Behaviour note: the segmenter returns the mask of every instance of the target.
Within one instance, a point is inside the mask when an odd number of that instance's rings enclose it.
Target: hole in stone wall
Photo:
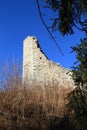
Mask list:
[[[39,58],[42,59],[42,57]]]
[[[35,39],[35,37],[32,38]]]

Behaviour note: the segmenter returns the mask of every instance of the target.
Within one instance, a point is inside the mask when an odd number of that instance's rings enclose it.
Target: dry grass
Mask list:
[[[12,71],[10,76],[7,72],[5,77],[7,78],[4,81],[4,89],[0,91],[0,130],[56,130],[60,128],[59,123],[61,119],[65,118],[66,112],[66,105],[67,101],[65,100],[66,94],[70,92],[71,90],[71,88],[69,87],[65,88],[61,86],[43,86],[45,87],[40,86],[34,87],[36,86],[31,86],[23,84],[22,83],[19,77],[19,72],[16,71],[16,68],[13,74]],[[57,125],[57,129],[56,127],[55,125]],[[62,128],[61,130],[63,130]]]

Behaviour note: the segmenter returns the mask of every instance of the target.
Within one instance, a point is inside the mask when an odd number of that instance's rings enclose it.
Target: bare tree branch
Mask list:
[[[44,20],[43,19],[40,9],[40,6],[38,0],[36,0],[37,5],[39,14],[42,22],[46,29],[49,34],[54,42],[57,48],[61,53],[64,57],[64,54],[58,44],[51,32],[50,33],[49,29],[46,24]]]

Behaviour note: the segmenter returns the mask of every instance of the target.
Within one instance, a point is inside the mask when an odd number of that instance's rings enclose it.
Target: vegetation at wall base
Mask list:
[[[71,91],[71,88],[69,87],[65,88],[61,86],[36,86],[28,86],[30,85],[25,83],[23,84],[19,77],[19,71],[17,74],[16,68],[14,65],[13,67],[15,71],[11,70],[8,72],[9,69],[5,70],[3,77],[4,75],[5,80],[4,80],[2,85],[3,89],[1,87],[0,94],[0,130],[66,130],[64,129],[71,130],[75,130],[75,127],[73,123],[68,115],[66,111],[66,108],[67,100],[65,100],[66,95]],[[18,71],[18,66],[17,69]]]

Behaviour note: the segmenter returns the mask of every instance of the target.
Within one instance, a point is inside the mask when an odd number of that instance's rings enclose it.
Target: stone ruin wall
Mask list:
[[[30,84],[35,83],[35,85],[60,85],[64,87],[64,86],[66,87],[73,86],[73,80],[71,78],[70,73],[68,69],[66,69],[59,64],[57,64],[49,60],[45,55],[41,49],[40,45],[39,45],[38,41],[35,37],[31,37],[29,36],[24,40],[23,55],[23,79],[27,80]]]

